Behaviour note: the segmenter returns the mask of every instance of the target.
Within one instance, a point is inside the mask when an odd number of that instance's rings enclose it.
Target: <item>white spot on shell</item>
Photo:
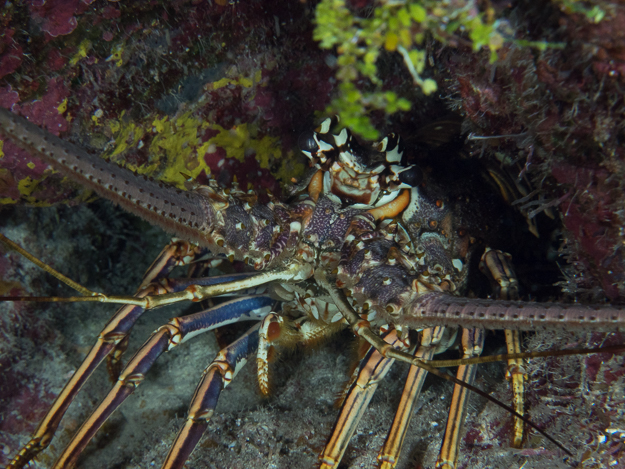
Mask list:
[[[290,232],[293,233],[299,233],[301,229],[301,223],[296,221],[290,223]]]
[[[320,132],[318,133],[324,134],[328,132],[329,132],[331,124],[331,122],[332,122],[330,118],[327,118],[321,123],[320,128]]]
[[[316,305],[317,304],[313,304],[315,303],[311,304],[311,311],[315,319],[319,320],[319,311]]]
[[[344,128],[340,133],[340,134],[334,137],[335,143],[339,146],[343,145],[347,140],[348,136],[348,132],[346,128]]]
[[[342,320],[343,317],[342,314],[339,312],[332,317],[331,322],[332,323],[338,322],[338,321]]]

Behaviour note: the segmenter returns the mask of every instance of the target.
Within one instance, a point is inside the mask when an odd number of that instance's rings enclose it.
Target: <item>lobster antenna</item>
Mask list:
[[[433,367],[438,368],[456,367],[456,366],[496,362],[501,361],[505,361],[513,359],[525,359],[549,357],[578,355],[602,353],[608,353],[615,354],[625,352],[625,344],[593,348],[587,348],[564,350],[556,350],[537,352],[529,352],[506,354],[489,355],[466,359],[444,360],[424,360],[424,362]]]
[[[88,297],[93,297],[99,295],[99,294],[90,290],[75,282],[37,258],[28,252],[16,243],[0,233],[0,241],[32,262],[43,270],[56,278],[78,292]]]
[[[91,291],[74,282],[33,256],[11,240],[0,234],[0,240],[26,257],[44,270],[86,296],[70,297],[38,297],[8,296],[0,297],[1,301],[61,302],[95,302],[115,304],[134,305],[146,309],[151,309],[184,301],[198,301],[236,291],[254,287],[275,281],[302,280],[309,277],[312,273],[312,268],[306,264],[292,263],[282,270],[271,271],[257,274],[242,280],[233,280],[213,285],[188,287],[181,291],[152,296],[148,296],[141,298],[133,296],[115,296]]]
[[[146,301],[134,297],[116,296],[109,296],[96,292],[90,290],[67,277],[31,254],[19,245],[0,233],[0,241],[32,262],[46,272],[80,293],[85,296],[59,297],[39,297],[17,296],[4,296],[0,297],[0,301],[14,301],[45,302],[98,302],[120,304],[128,304],[140,306],[144,306]]]

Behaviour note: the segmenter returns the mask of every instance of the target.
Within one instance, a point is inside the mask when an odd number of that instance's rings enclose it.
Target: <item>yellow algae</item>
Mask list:
[[[42,207],[51,206],[52,204],[48,202],[39,200],[31,195],[36,190],[39,185],[41,181],[26,177],[18,182],[18,189],[20,193],[22,199],[26,201],[29,205],[33,206]]]
[[[88,53],[92,46],[92,42],[85,38],[80,44],[76,53],[69,61],[70,65],[73,66],[77,64],[81,59],[86,57]]]
[[[1,140],[0,138],[0,158],[3,158],[5,154],[4,155],[3,148],[4,144],[4,140]]]
[[[166,118],[153,120],[152,127],[157,133],[150,146],[150,155],[165,154],[167,165],[159,179],[183,187],[184,179],[180,174],[190,172],[190,176],[195,178],[204,170],[211,172],[202,157],[198,156],[198,147],[200,143],[199,131],[208,128],[209,124],[192,116],[189,111],[172,122]]]
[[[262,77],[262,72],[259,68],[254,74],[253,78],[246,77],[234,78],[223,78],[212,83],[212,89],[215,90],[227,86],[227,85],[240,86],[247,88],[250,88],[259,83]]]
[[[111,62],[111,61],[115,62],[115,63],[117,67],[121,67],[123,64],[123,55],[124,45],[125,44],[122,43],[115,45],[112,50],[112,54],[106,59],[107,62]]]
[[[279,143],[279,139],[275,137],[265,136],[259,140],[251,140],[250,143],[251,147],[256,151],[256,158],[261,168],[268,169],[273,161],[281,156],[282,152]]]
[[[247,88],[251,88],[255,84],[259,84],[260,81],[262,77],[262,72],[260,69],[255,72],[253,79],[245,77],[241,77],[239,83],[242,86]]]
[[[273,176],[284,184],[290,184],[292,178],[300,178],[305,172],[307,165],[295,158],[290,150],[286,156],[280,159],[280,165],[277,171],[272,172]]]
[[[114,135],[115,145],[115,149],[110,155],[111,158],[120,154],[130,148],[136,147],[142,139],[146,132],[144,128],[132,122],[123,122],[123,112],[118,121],[112,120],[109,124],[109,126]]]
[[[153,136],[148,149],[150,163],[140,166],[121,161],[117,158],[117,162],[138,173],[156,177],[162,181],[184,188],[185,174],[196,179],[202,173],[210,174],[211,170],[205,160],[205,155],[219,147],[224,150],[227,158],[234,158],[243,163],[247,155],[254,153],[261,168],[268,169],[275,161],[280,159],[282,153],[279,138],[267,136],[260,138],[254,138],[258,130],[256,126],[245,123],[229,129],[224,128],[217,124],[212,124],[195,117],[189,111],[173,119],[168,116],[158,117],[150,117],[141,123],[125,122],[122,115],[119,119],[108,122],[115,142],[115,148],[110,154],[111,159],[126,151],[135,149],[150,131]],[[201,136],[209,129],[218,133],[206,142],[201,142]],[[284,171],[289,173],[289,177],[283,176],[283,180],[288,181],[294,172],[303,173],[303,165],[300,171],[285,167]]]
[[[242,124],[229,130],[217,125],[212,126],[215,130],[219,130],[219,134],[210,139],[209,142],[221,147],[226,151],[227,157],[236,159],[241,162],[243,162],[245,158],[245,150],[249,147],[250,135],[246,124]]]
[[[103,113],[102,109],[98,108],[93,114],[91,118],[95,124],[97,126],[102,125],[99,123],[99,119],[103,117],[104,113]]]
[[[34,169],[36,165],[35,164],[34,162],[30,162],[26,164],[29,169]]]
[[[215,151],[215,144],[210,142],[211,141],[207,141],[198,147],[197,152],[198,159],[203,159],[206,154],[210,152],[211,153]]]
[[[113,134],[118,133],[121,127],[121,120],[123,117],[126,111],[122,111],[121,115],[119,120],[113,119],[108,124],[110,129]]]
[[[61,104],[57,107],[59,114],[63,114],[67,109],[67,103],[68,101],[66,97]]]
[[[169,116],[165,116],[161,119],[155,119],[152,124],[153,128],[153,132],[154,131],[158,133],[163,133],[165,130],[165,123],[169,120]]]
[[[216,81],[211,84],[214,86],[212,86],[214,90],[221,88],[230,84],[232,84],[233,80],[228,78],[223,78],[221,79]]]
[[[34,191],[39,183],[39,181],[36,181],[29,177],[26,177],[18,182],[18,189],[20,193],[23,197],[28,198]]]

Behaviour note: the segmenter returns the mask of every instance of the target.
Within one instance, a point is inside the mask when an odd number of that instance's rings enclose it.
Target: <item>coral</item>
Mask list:
[[[303,173],[303,163],[296,151],[297,135],[311,124],[312,111],[323,108],[328,102],[332,78],[321,51],[313,52],[310,18],[302,5],[269,8],[260,0],[232,8],[212,2],[194,4],[159,2],[149,7],[138,1],[119,4],[73,2],[46,2],[36,6],[19,2],[11,5],[3,19],[6,29],[0,54],[0,70],[6,71],[0,91],[0,103],[63,136],[145,174],[149,174],[181,186],[187,174],[204,183],[209,173],[227,185],[236,173],[241,185],[260,178],[263,187],[279,194],[281,185]],[[62,188],[50,172],[8,143],[2,147],[0,199],[3,203],[51,204],[61,201],[81,202],[90,197],[74,186]],[[289,48],[274,46],[274,37],[287,44]]]
[[[575,295],[591,294],[600,299],[602,294],[613,300],[625,298],[625,269],[623,227],[624,222],[622,181],[625,174],[622,145],[625,111],[622,95],[623,76],[619,72],[625,47],[623,32],[625,12],[621,6],[597,4],[606,14],[600,18],[570,8],[575,2],[559,2],[547,8],[522,4],[511,10],[502,9],[498,14],[510,18],[507,24],[508,34],[521,41],[563,44],[561,48],[533,48],[510,43],[499,49],[497,62],[492,63],[486,53],[467,55],[465,51],[449,51],[442,70],[450,72],[443,83],[452,100],[467,119],[466,126],[480,137],[474,140],[474,153],[493,158],[503,154],[509,161],[516,160],[522,169],[520,176],[529,174],[541,196],[560,208],[565,250],[571,264],[564,270],[569,280],[566,290]]]

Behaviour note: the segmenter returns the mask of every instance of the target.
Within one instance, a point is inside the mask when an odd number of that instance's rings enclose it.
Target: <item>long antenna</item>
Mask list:
[[[64,275],[43,262],[25,250],[19,245],[0,233],[0,241],[32,262],[43,270],[56,278],[78,292],[85,296],[97,296],[99,294],[88,289],[70,279]]]

